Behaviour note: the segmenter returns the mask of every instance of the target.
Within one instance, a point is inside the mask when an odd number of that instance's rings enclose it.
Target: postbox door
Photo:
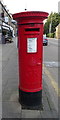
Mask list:
[[[21,35],[19,39],[19,62],[20,60],[19,64],[20,68],[19,66],[20,79],[21,77],[20,82],[20,89],[27,92],[31,92],[40,91],[42,88],[42,53],[43,37],[43,26],[44,25],[40,24],[38,26],[37,24],[37,28],[36,30],[36,26],[31,30],[30,26],[29,28],[25,28],[25,26],[22,26],[18,29],[22,29],[20,30],[22,31],[18,30],[22,33],[18,33]]]

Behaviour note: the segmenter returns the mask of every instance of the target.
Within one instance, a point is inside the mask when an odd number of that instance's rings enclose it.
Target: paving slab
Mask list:
[[[2,115],[0,113],[0,120],[2,120]]]
[[[2,45],[0,43],[0,120],[1,120],[2,116]]]
[[[22,118],[41,118],[41,114],[39,110],[22,110],[21,117]]]
[[[0,101],[0,115],[2,115],[2,101]]]

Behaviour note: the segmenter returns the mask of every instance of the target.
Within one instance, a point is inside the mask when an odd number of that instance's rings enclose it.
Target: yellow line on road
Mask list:
[[[43,65],[44,71],[46,75],[47,75],[50,80],[52,85],[56,92],[59,97],[60,95],[60,88],[58,88],[58,85],[55,81],[51,74],[48,70],[44,65],[43,63]]]

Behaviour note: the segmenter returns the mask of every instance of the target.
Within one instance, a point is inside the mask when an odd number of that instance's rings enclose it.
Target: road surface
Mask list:
[[[59,76],[58,77],[58,72],[60,68],[60,61],[58,59],[58,49],[60,48],[60,44],[58,40],[56,39],[51,39],[53,38],[49,39],[48,37],[48,46],[44,46],[43,49],[43,72],[45,76],[44,79],[45,77],[44,81],[46,82],[47,86],[47,91],[49,91],[51,97],[51,101],[52,100],[55,107],[58,112],[58,97],[60,96],[60,92],[59,93],[58,90],[59,88],[59,92],[60,90],[60,85],[58,80]]]

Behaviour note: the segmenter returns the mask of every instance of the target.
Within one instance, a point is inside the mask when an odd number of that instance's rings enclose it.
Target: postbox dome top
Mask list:
[[[15,20],[20,19],[18,18],[31,17],[42,17],[43,20],[47,18],[48,17],[48,13],[47,12],[37,11],[27,11],[18,13],[12,15]]]

